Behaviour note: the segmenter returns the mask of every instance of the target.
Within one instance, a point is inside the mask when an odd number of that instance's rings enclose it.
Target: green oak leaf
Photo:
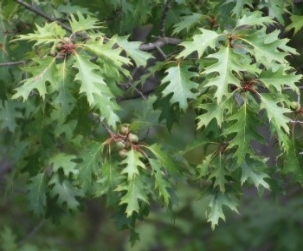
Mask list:
[[[173,34],[179,33],[183,30],[186,29],[187,33],[193,25],[200,22],[202,18],[206,18],[206,16],[205,16],[200,13],[190,13],[192,14],[181,17],[181,21],[177,23],[174,25]]]
[[[59,25],[55,22],[51,22],[53,23],[47,23],[42,27],[36,24],[36,29],[35,33],[31,33],[24,35],[19,35],[17,39],[16,39],[12,41],[24,40],[33,41],[37,41],[34,45],[38,46],[39,45],[56,44],[66,35],[66,31]]]
[[[224,97],[228,96],[229,91],[227,87],[231,84],[235,86],[240,87],[240,82],[239,78],[235,74],[241,75],[240,74],[241,71],[245,71],[245,65],[244,65],[240,55],[235,53],[233,49],[229,47],[221,47],[219,51],[209,55],[208,54],[208,58],[213,58],[217,60],[217,62],[205,68],[203,73],[206,75],[210,75],[213,77],[209,77],[208,82],[204,87],[215,87],[216,89],[214,96],[217,100],[218,105]]]
[[[71,182],[69,180],[65,180],[61,181],[58,175],[54,174],[48,184],[53,187],[51,188],[50,194],[53,198],[57,198],[57,201],[56,201],[58,205],[62,206],[66,205],[69,210],[76,210],[79,205],[80,205],[77,199],[77,197],[84,197],[83,190],[73,186]]]
[[[100,175],[98,175],[99,179],[97,181],[98,185],[95,194],[98,197],[105,195],[107,196],[107,201],[110,205],[112,200],[113,202],[115,198],[114,194],[114,190],[118,184],[122,182],[123,177],[119,174],[119,170],[117,169],[117,165],[111,161],[105,161],[100,168]]]
[[[212,165],[212,163],[214,155],[213,154],[209,154],[203,159],[202,163],[200,163],[197,167],[199,175],[199,178],[208,177],[210,173],[210,168]]]
[[[123,36],[121,37],[117,36],[116,36],[111,39],[118,41],[117,42],[117,44],[125,51],[128,56],[134,60],[137,66],[146,66],[148,60],[152,58],[154,57],[149,53],[142,51],[139,47],[141,43],[142,42],[138,42],[128,41],[128,36]]]
[[[213,181],[213,186],[218,188],[221,192],[225,192],[225,185],[227,181],[225,177],[229,174],[227,169],[226,168],[226,161],[221,153],[211,153],[213,154],[208,154],[203,160],[197,167],[198,168],[199,178],[206,178],[209,180]]]
[[[247,46],[242,48],[247,51],[252,56],[256,59],[257,63],[262,63],[267,69],[272,63],[289,64],[285,58],[288,54],[297,54],[296,50],[286,45],[288,43],[289,39],[284,38],[284,39],[279,38],[279,32],[280,31],[276,30],[270,33],[266,33],[266,28],[264,28],[253,32],[245,34],[247,35],[240,36],[239,40],[243,41]]]
[[[64,175],[68,177],[70,174],[77,175],[79,171],[77,168],[77,163],[73,161],[74,159],[75,161],[76,157],[75,155],[71,155],[64,153],[58,153],[49,159],[49,162],[52,167],[54,172],[58,172],[61,168],[64,174]]]
[[[72,29],[72,32],[75,33],[81,31],[85,31],[102,28],[103,27],[99,25],[99,22],[97,18],[92,17],[88,15],[85,18],[82,13],[78,11],[77,14],[78,15],[71,14],[70,16],[70,20],[69,22]],[[77,20],[76,18],[77,15]]]
[[[231,111],[232,107],[232,101],[233,95],[229,94],[226,98],[219,103],[214,102],[210,103],[203,103],[197,106],[197,108],[205,111],[204,113],[198,116],[197,117],[198,122],[197,126],[197,130],[203,127],[207,127],[212,120],[215,119],[219,127],[221,127],[223,122],[225,121],[225,116]]]
[[[51,57],[45,57],[43,60],[33,59],[35,63],[31,66],[27,67],[24,67],[24,71],[28,72],[33,76],[22,81],[22,85],[14,90],[17,92],[11,97],[14,99],[21,97],[23,100],[27,100],[30,93],[34,91],[35,89],[39,91],[40,96],[44,99],[47,92],[46,84],[48,83],[52,85],[57,82],[55,78],[57,69],[56,68],[56,62],[55,58]]]
[[[172,187],[171,185],[167,180],[167,175],[163,172],[161,163],[158,160],[152,159],[150,157],[149,162],[150,163],[152,170],[152,175],[154,176],[155,182],[155,189],[157,189],[159,193],[159,197],[162,197],[166,206],[168,206],[170,202],[170,196],[169,189],[173,188]]]
[[[76,98],[72,95],[71,91],[73,87],[73,77],[69,72],[69,65],[65,59],[62,64],[57,64],[57,69],[56,84],[58,92],[58,94],[54,101],[55,105],[55,106],[62,114],[63,119],[60,121],[64,122],[67,115],[69,115],[73,109],[76,103]]]
[[[178,103],[182,111],[186,110],[188,106],[188,99],[194,99],[198,95],[193,92],[198,88],[198,84],[192,81],[191,79],[198,76],[198,74],[194,72],[189,71],[190,66],[182,65],[176,65],[178,66],[173,66],[164,71],[168,74],[162,79],[161,84],[168,83],[162,92],[163,96],[167,96],[172,94],[170,101],[171,104]]]
[[[0,103],[0,128],[3,129],[7,128],[10,132],[14,132],[18,125],[16,121],[18,119],[23,117],[21,111],[18,111],[18,107],[20,110],[21,106],[20,103],[14,100],[7,100],[2,103]]]
[[[121,205],[126,204],[126,210],[125,210],[127,217],[128,217],[132,216],[134,212],[135,212],[139,213],[140,209],[139,200],[148,204],[148,198],[146,192],[145,193],[146,188],[145,184],[141,181],[140,177],[136,176],[136,177],[130,180],[126,183],[124,183],[120,185],[116,188],[116,191],[126,191],[126,193],[121,199],[119,204]]]
[[[283,114],[292,112],[289,109],[285,108],[278,104],[282,103],[284,101],[283,98],[273,94],[262,93],[259,97],[260,97],[261,102],[260,106],[261,110],[265,109],[269,121],[275,124],[280,128],[283,128],[286,133],[289,133],[289,128],[288,124],[290,119]]]
[[[27,194],[27,198],[29,202],[28,207],[32,210],[34,214],[39,215],[43,215],[45,211],[46,201],[47,183],[46,178],[44,173],[40,173],[35,176],[34,176],[30,179],[30,183],[27,186],[28,193]]]
[[[153,145],[147,147],[153,154],[156,158],[161,164],[164,168],[168,170],[171,174],[177,174],[178,172],[176,168],[176,166],[173,161],[161,147],[161,146],[157,144],[153,144]]]
[[[289,25],[286,27],[286,31],[290,31],[290,30],[294,29],[294,34],[298,33],[298,31],[302,29],[303,25],[302,18],[303,20],[303,16],[302,15],[298,16],[300,15],[291,15],[290,17],[291,21]]]
[[[98,108],[103,116],[105,117],[109,125],[114,127],[119,120],[119,118],[114,111],[118,110],[118,106],[115,101],[114,97],[109,88],[105,82],[100,71],[99,66],[89,61],[89,58],[79,54],[75,54],[75,63],[72,65],[80,71],[75,75],[75,80],[77,80],[81,83],[80,92],[85,94],[90,105]]]
[[[247,15],[245,15],[241,18],[237,20],[236,25],[236,29],[242,26],[263,26],[271,24],[275,22],[271,17],[262,17],[262,13],[257,11],[254,11],[254,12]],[[241,2],[239,1],[238,1],[236,2]],[[238,3],[236,4],[241,4],[239,3]],[[242,1],[244,0],[240,0]]]
[[[225,4],[232,3],[230,2],[235,3],[235,7],[232,10],[233,16],[234,14],[237,18],[241,16],[243,11],[244,10],[245,10],[244,6],[246,5],[252,8],[252,0],[229,0],[225,2],[227,3]],[[246,20],[242,21],[243,22]]]
[[[202,34],[198,34],[193,36],[193,41],[185,41],[180,44],[182,46],[186,48],[180,52],[177,58],[184,58],[196,51],[198,52],[198,57],[201,58],[206,50],[210,47],[210,48],[214,49],[218,46],[217,43],[219,39],[222,35],[217,33],[216,31],[209,30],[201,28],[199,29]]]
[[[288,109],[283,107],[281,104],[285,99],[286,97],[283,98],[283,96],[280,97],[277,95],[263,93],[259,95],[261,101],[260,106],[260,110],[264,110],[266,112],[268,119],[271,124],[272,128],[272,133],[277,133],[278,138],[281,145],[286,151],[289,149],[289,137],[288,135],[290,131],[288,123],[289,123],[290,119],[283,114],[292,112]]]
[[[272,87],[276,89],[278,92],[282,93],[284,86],[288,86],[294,91],[298,94],[300,93],[299,89],[296,85],[295,83],[299,81],[302,77],[302,75],[297,75],[293,72],[291,72],[285,73],[284,67],[282,65],[281,67],[274,71],[271,69],[266,70],[262,71],[258,78],[264,85],[266,87],[269,89]]]
[[[220,154],[213,155],[213,156],[210,163],[207,164],[211,165],[208,167],[209,171],[209,175],[208,179],[210,180],[214,179],[213,187],[218,187],[220,191],[224,193],[225,191],[225,185],[227,182],[226,178],[224,177],[229,174],[228,173],[226,169],[226,161],[223,157],[223,155],[219,153]]]
[[[269,177],[268,175],[262,172],[256,170],[260,170],[259,166],[261,165],[264,166],[265,164],[266,163],[261,163],[248,158],[247,160],[243,162],[241,167],[242,169],[241,183],[243,186],[243,183],[247,181],[249,179],[253,182],[254,186],[259,190],[259,186],[263,186],[266,189],[270,189],[269,185],[264,179]]]
[[[127,151],[127,155],[126,158],[122,161],[121,161],[120,165],[124,165],[125,166],[123,169],[121,173],[123,174],[127,174],[127,179],[130,180],[137,178],[138,175],[139,177],[139,172],[140,174],[138,167],[140,167],[144,169],[146,168],[144,163],[142,162],[140,158],[143,158],[143,156],[140,152],[135,150],[132,148],[131,150]]]
[[[108,96],[112,96],[110,90],[108,89],[106,84],[102,75],[96,73],[99,71],[99,66],[91,62],[90,63],[90,58],[76,53],[75,58],[75,62],[73,65],[73,67],[78,69],[78,73],[76,74],[75,79],[81,82],[80,93],[85,93],[88,101],[90,105],[93,105],[95,102],[94,94],[98,95],[102,94],[105,96],[110,95]]]
[[[225,220],[225,216],[223,210],[223,206],[226,206],[232,210],[238,213],[237,207],[237,203],[234,198],[232,198],[229,194],[225,193],[217,192],[215,194],[211,196],[211,200],[209,204],[209,209],[207,213],[207,221],[212,223],[211,224],[211,228],[214,229],[218,223],[220,218],[224,220]]]
[[[120,71],[124,74],[128,76],[129,72],[124,69],[123,66],[126,65],[130,65],[131,63],[130,59],[126,57],[121,55],[122,51],[123,51],[122,48],[117,46],[116,43],[116,39],[111,39],[105,43],[103,38],[101,38],[97,40],[90,40],[86,43],[81,45],[83,48],[99,57],[102,62],[105,63],[109,64],[111,66],[112,70],[116,69]]]
[[[284,166],[283,164],[282,172],[285,176],[291,174],[294,181],[297,182],[303,183],[303,172],[302,168],[303,164],[303,147],[301,139],[300,138],[298,139],[292,139],[289,146],[289,150],[283,154]]]
[[[87,147],[85,147],[80,156],[81,156],[82,160],[78,165],[79,173],[78,178],[82,187],[87,191],[88,191],[92,188],[93,184],[93,175],[97,174],[100,168],[102,160],[102,153],[104,145],[99,143],[100,142],[93,142]]]
[[[237,112],[228,118],[228,121],[231,122],[228,126],[224,131],[224,135],[231,135],[232,139],[229,142],[228,149],[235,148],[236,150],[233,154],[236,159],[237,157],[237,164],[241,165],[245,159],[247,154],[251,153],[251,142],[254,140],[263,141],[263,137],[256,131],[260,126],[260,122],[255,113],[252,109],[250,109],[245,101],[242,105],[237,111]]]
[[[284,19],[283,15],[287,12],[288,12],[288,7],[290,7],[290,3],[288,3],[293,1],[285,0],[276,0],[274,1],[265,1],[267,2],[268,14],[271,17],[275,18],[282,24],[284,24]]]

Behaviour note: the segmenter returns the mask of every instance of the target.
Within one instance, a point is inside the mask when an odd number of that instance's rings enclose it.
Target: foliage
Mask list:
[[[302,76],[296,69],[295,58],[300,56],[299,48],[291,47],[292,31],[298,35],[302,28],[300,6],[290,1],[218,1],[93,1],[89,3],[55,0],[49,6],[47,1],[34,1],[35,5],[27,5],[22,1],[3,1],[0,5],[0,30],[3,35],[0,39],[0,82],[3,87],[0,94],[0,122],[3,158],[11,162],[12,170],[7,172],[6,189],[11,189],[18,182],[25,184],[27,206],[37,217],[47,217],[56,221],[65,214],[75,213],[83,208],[89,198],[103,198],[119,229],[130,229],[130,239],[133,244],[140,238],[135,226],[151,214],[155,203],[173,212],[178,206],[178,186],[198,187],[201,200],[208,202],[201,212],[214,230],[224,216],[227,208],[235,212],[242,212],[238,205],[246,188],[254,185],[261,195],[266,189],[275,192],[275,183],[283,181],[285,175],[290,175],[296,183],[303,183],[301,167],[302,153],[299,130],[303,111],[300,104],[300,83]],[[5,250],[17,250],[15,235],[9,227],[2,229],[1,239]],[[137,39],[134,31],[147,24],[154,25],[143,38]],[[266,157],[259,150],[264,147],[271,150]],[[26,181],[19,180],[25,174]]]

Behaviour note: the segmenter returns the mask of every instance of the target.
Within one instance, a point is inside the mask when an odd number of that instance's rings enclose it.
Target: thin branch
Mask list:
[[[8,62],[0,63],[0,67],[11,66],[22,65],[23,63],[23,65],[27,63],[29,61],[17,61],[13,62]]]
[[[160,35],[161,37],[165,37],[165,25],[168,11],[170,10],[171,4],[171,0],[166,0],[163,10],[160,24]]]
[[[134,87],[134,90],[143,98],[141,99],[147,100],[147,99],[143,93],[144,92],[141,92],[138,88]]]
[[[88,118],[92,121],[93,121],[99,124],[100,123],[105,129],[108,133],[109,135],[113,135],[114,134],[107,125],[102,119],[99,114],[91,112],[91,113],[88,114]]]
[[[117,98],[117,102],[119,102],[124,101],[137,99],[142,98],[142,94],[145,98],[145,100],[147,100],[147,96],[155,91],[156,87],[154,88],[152,88],[143,92],[140,91],[140,94],[137,92],[138,93],[131,96],[127,96],[119,98]]]
[[[148,51],[156,49],[168,44],[175,45],[177,45],[181,43],[183,41],[180,39],[168,37],[163,37],[161,38],[160,38],[156,41],[152,43],[142,44],[140,45],[139,49],[143,51]]]
[[[114,134],[103,120],[101,118],[100,122],[105,129],[108,133],[110,136],[114,135]]]
[[[31,5],[27,3],[22,0],[15,0],[16,2],[24,7],[29,10],[42,17],[51,22],[56,22],[63,28],[69,32],[73,33],[72,32],[72,29],[68,26],[51,17],[50,17],[47,15],[42,11]]]
[[[295,120],[291,120],[288,122],[292,123],[297,124],[303,124],[303,121]]]
[[[46,221],[45,219],[43,220],[35,227],[22,239],[18,242],[18,245],[20,245],[27,241],[27,240],[31,238],[45,225]]]
[[[295,90],[291,87],[284,87],[283,90]],[[296,86],[300,89],[303,89],[303,86]]]
[[[165,60],[167,59],[167,56],[160,47],[156,47],[157,50],[162,57],[164,61]]]

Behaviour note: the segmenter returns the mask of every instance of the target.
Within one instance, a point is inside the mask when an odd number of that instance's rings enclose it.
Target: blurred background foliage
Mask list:
[[[1,224],[0,239],[0,247],[5,251],[68,251],[72,250],[79,251],[85,250],[94,251],[104,250],[160,251],[172,250],[191,251],[199,250],[204,251],[264,251],[299,251],[303,245],[303,199],[301,187],[289,186],[285,195],[264,194],[260,196],[253,190],[247,190],[240,205],[240,214],[227,213],[226,222],[220,224],[213,232],[201,213],[208,204],[207,199],[199,200],[199,191],[183,183],[178,187],[179,199],[178,207],[171,212],[162,209],[155,204],[147,219],[138,225],[137,230],[140,235],[140,240],[133,247],[128,241],[129,237],[127,231],[117,231],[114,219],[111,218],[102,200],[87,201],[85,209],[80,213],[61,217],[59,222],[54,223],[47,219],[45,220],[35,218],[23,208],[19,206],[24,204],[24,192],[21,187],[15,187],[14,191],[6,192],[1,189],[0,220]]]

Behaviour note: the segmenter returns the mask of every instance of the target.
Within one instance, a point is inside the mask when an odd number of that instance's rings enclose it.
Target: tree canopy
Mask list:
[[[209,223],[208,227],[214,229],[225,219],[228,209],[241,214],[240,202],[246,190],[255,187],[259,194],[278,194],[285,191],[285,181],[294,186],[303,182],[301,126],[303,122],[300,95],[302,79],[302,46],[300,41],[303,24],[303,1],[240,0],[199,0],[195,1],[181,0],[65,1],[61,0],[43,1],[3,0],[0,4],[0,99],[1,156],[3,162],[0,166],[2,194],[40,219],[44,218],[55,222],[84,209],[91,199],[98,199],[108,210],[118,229],[128,229],[132,245],[140,238],[139,224],[152,215],[159,217],[155,212],[163,208],[169,212],[166,217],[175,217],[174,212],[186,202],[183,193],[194,194],[188,197],[192,203],[202,203],[199,213]],[[35,250],[39,245],[26,249],[22,242],[15,241],[11,228],[7,227],[1,231],[3,250]],[[17,201],[19,193],[23,194],[21,201]]]

